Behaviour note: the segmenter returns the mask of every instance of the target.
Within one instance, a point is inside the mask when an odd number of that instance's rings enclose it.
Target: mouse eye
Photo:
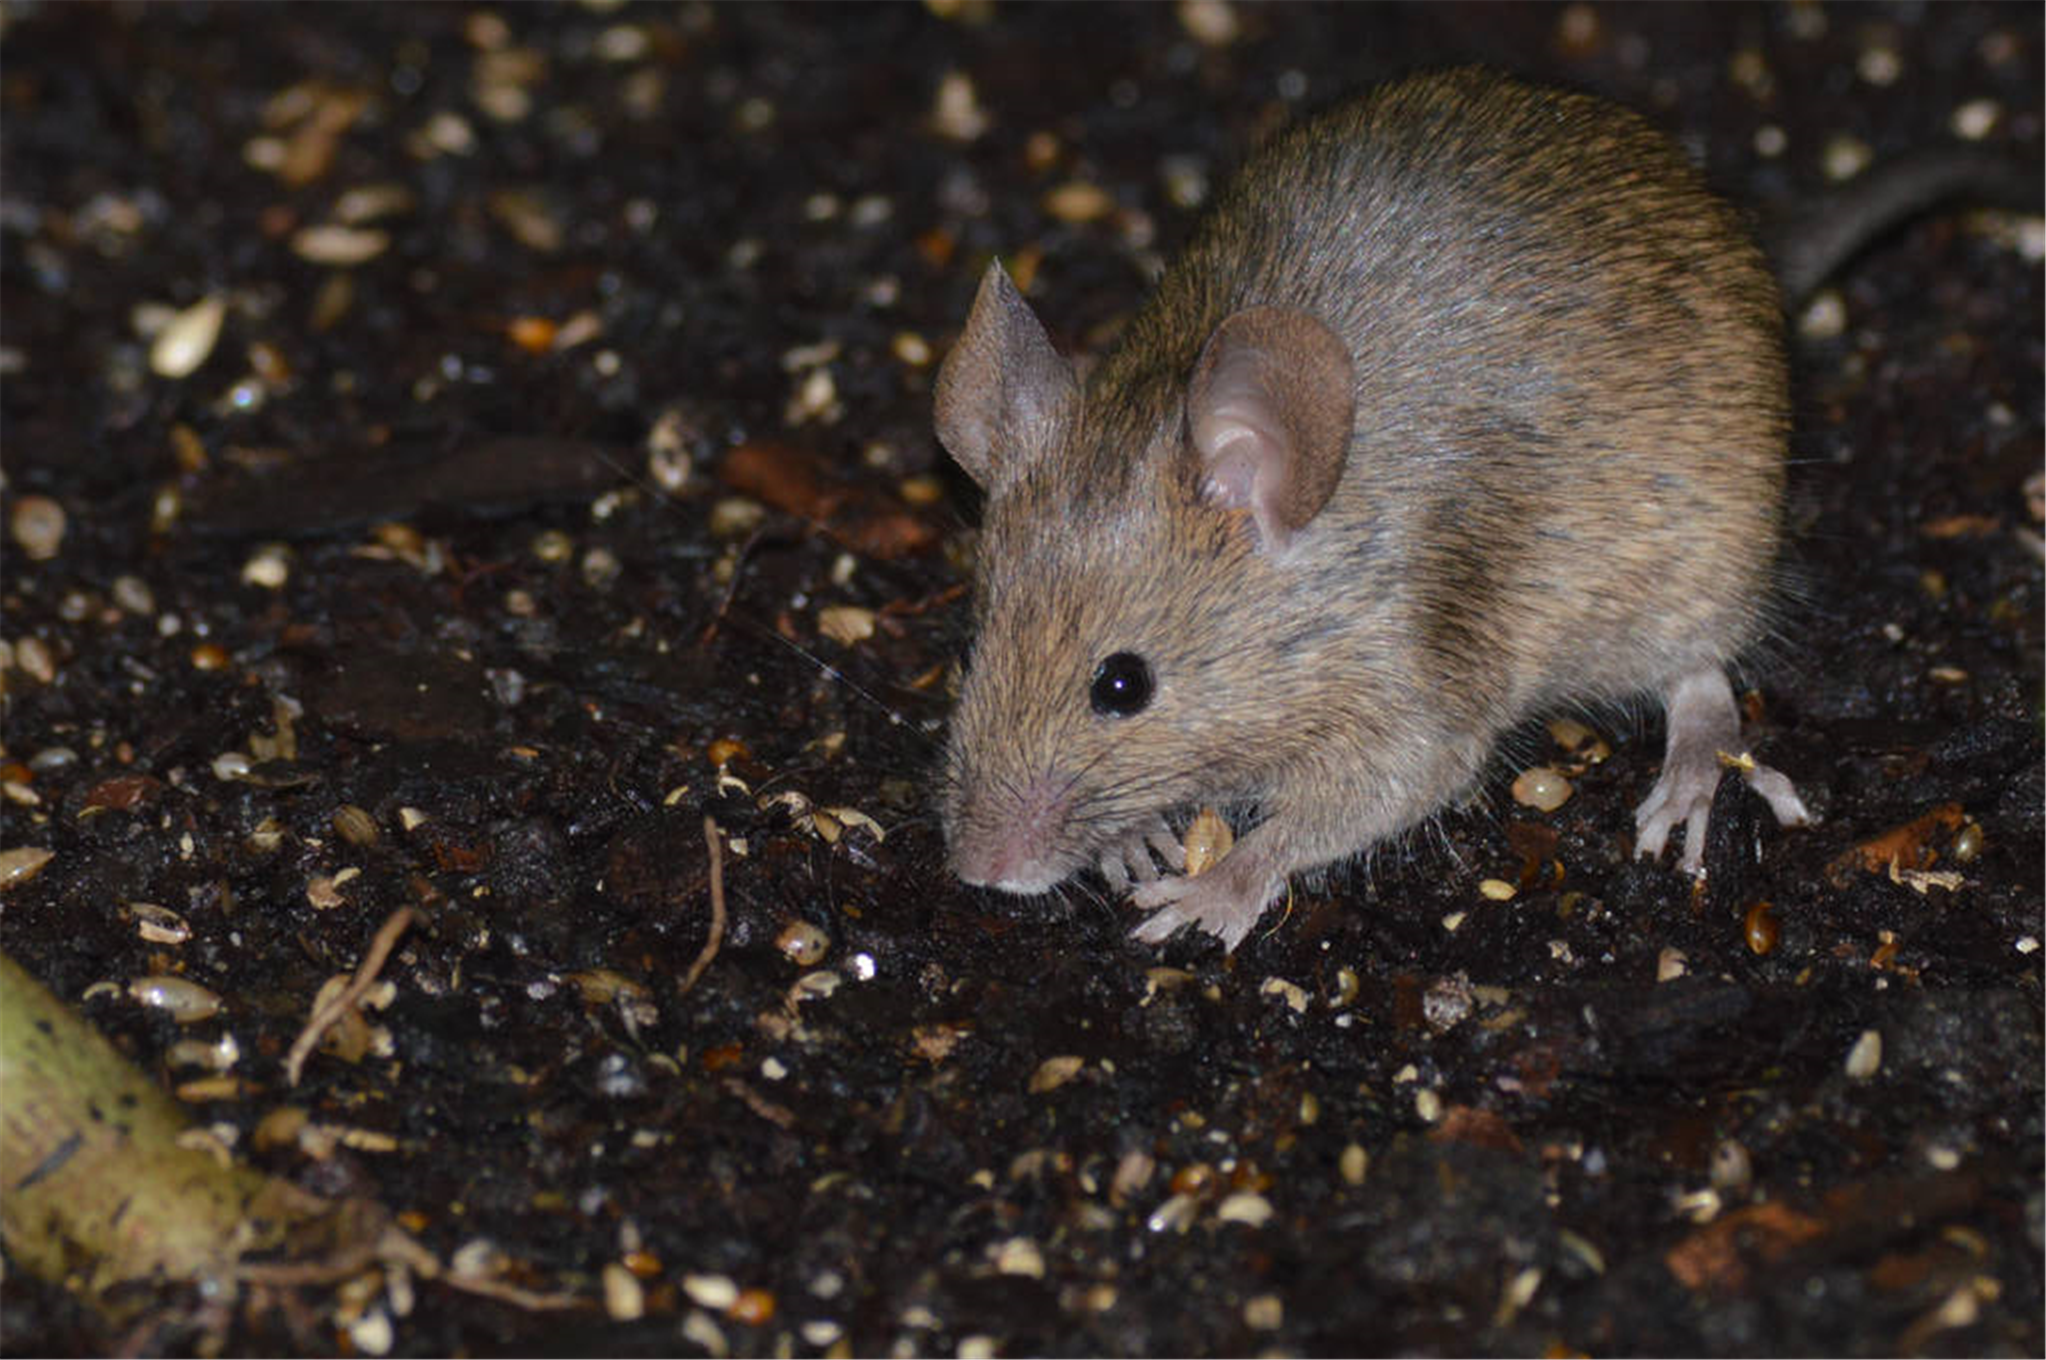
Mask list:
[[[1094,711],[1104,716],[1121,717],[1131,716],[1146,707],[1152,697],[1154,684],[1150,668],[1141,656],[1128,652],[1118,652],[1107,657],[1097,668],[1091,684],[1090,697]]]

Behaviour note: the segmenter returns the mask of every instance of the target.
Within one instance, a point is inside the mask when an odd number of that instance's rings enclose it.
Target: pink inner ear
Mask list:
[[[1224,454],[1207,457],[1207,474],[1202,489],[1203,499],[1217,508],[1225,510],[1245,510],[1251,508],[1255,483],[1255,466],[1250,459]]]
[[[1188,392],[1188,429],[1203,498],[1221,508],[1250,511],[1267,552],[1284,552],[1295,535],[1317,516],[1333,491],[1347,458],[1352,421],[1352,365],[1345,343],[1312,315],[1284,307],[1256,307],[1234,314],[1217,327],[1196,364]]]

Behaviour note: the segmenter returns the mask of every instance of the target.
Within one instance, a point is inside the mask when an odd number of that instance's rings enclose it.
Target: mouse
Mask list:
[[[1143,913],[1132,935],[1154,945],[1192,927],[1235,949],[1290,883],[1395,839],[1473,791],[1502,736],[1532,717],[1584,705],[1660,702],[1668,729],[1661,772],[1634,814],[1636,855],[1658,861],[1679,837],[1678,868],[1699,875],[1715,791],[1730,766],[1785,827],[1813,820],[1793,780],[1747,752],[1727,668],[1771,628],[1790,418],[1783,293],[1761,246],[1670,137],[1623,105],[1477,67],[1400,78],[1278,134],[1237,172],[1113,346],[1081,379],[998,261],[990,264],[933,389],[936,437],[985,495],[974,586],[975,631],[947,736],[940,803],[950,868],[965,884],[1038,895],[1091,868]],[[1169,816],[1202,805],[1248,810],[1249,827],[1219,861],[1194,876]],[[1862,214],[1896,219],[1951,191],[1938,160]],[[1790,263],[1808,291],[1868,234],[1830,230]]]

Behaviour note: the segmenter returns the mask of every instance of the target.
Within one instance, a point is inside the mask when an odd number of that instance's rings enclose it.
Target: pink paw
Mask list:
[[[1284,886],[1283,880],[1262,880],[1245,885],[1240,875],[1228,873],[1226,864],[1197,877],[1163,877],[1139,887],[1130,899],[1138,907],[1153,913],[1132,931],[1133,938],[1160,945],[1184,927],[1192,926],[1221,938],[1227,950],[1233,953]]]

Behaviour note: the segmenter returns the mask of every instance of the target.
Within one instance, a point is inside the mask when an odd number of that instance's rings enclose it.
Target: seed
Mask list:
[[[152,975],[135,979],[129,985],[129,994],[140,1003],[162,1009],[180,1024],[192,1023],[209,1018],[218,1013],[221,1006],[221,998],[209,989],[183,978],[161,975]]]
[[[156,335],[150,349],[149,364],[152,371],[165,378],[181,379],[195,372],[207,359],[217,343],[226,313],[225,299],[213,294],[175,314]]]
[[[1512,794],[1517,802],[1547,812],[1558,808],[1571,797],[1572,787],[1568,779],[1551,767],[1539,766],[1523,771],[1512,784]]]
[[[1861,1033],[1850,1050],[1845,1062],[1844,1069],[1848,1077],[1857,1081],[1865,1081],[1873,1077],[1881,1067],[1883,1046],[1880,1031],[1869,1028]]]
[[[33,561],[48,561],[57,554],[67,527],[66,515],[60,504],[52,498],[41,495],[26,495],[16,500],[10,520],[10,532],[26,557]]]
[[[1751,952],[1759,956],[1764,956],[1772,952],[1777,945],[1781,929],[1774,915],[1773,904],[1763,901],[1754,904],[1747,912],[1744,921],[1744,937]]]

